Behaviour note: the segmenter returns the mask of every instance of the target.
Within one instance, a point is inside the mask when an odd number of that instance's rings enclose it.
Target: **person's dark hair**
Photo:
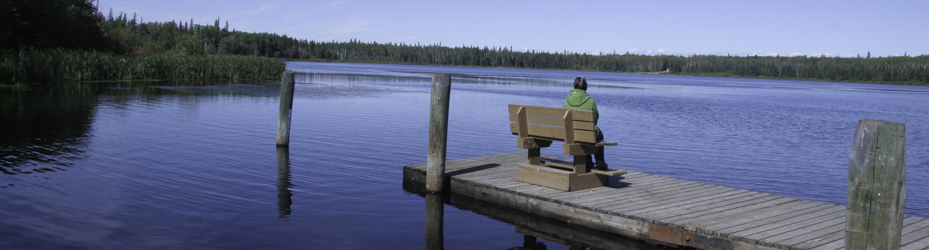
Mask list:
[[[578,89],[585,90],[586,92],[587,86],[587,82],[585,78],[581,77],[577,77],[574,81],[573,85],[574,89]]]

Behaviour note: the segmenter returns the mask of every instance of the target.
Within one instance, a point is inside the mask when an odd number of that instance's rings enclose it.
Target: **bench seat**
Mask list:
[[[579,190],[607,185],[609,177],[624,174],[623,170],[614,169],[605,171],[589,169],[587,165],[587,156],[597,151],[601,146],[617,146],[618,142],[602,141],[596,141],[596,126],[593,121],[593,111],[549,107],[509,104],[510,126],[511,133],[518,136],[517,143],[519,148],[529,150],[527,163],[519,165],[518,176],[519,181],[570,191]],[[549,162],[542,164],[540,149],[551,145],[553,141],[564,142],[563,147],[564,155],[573,156],[573,162]]]

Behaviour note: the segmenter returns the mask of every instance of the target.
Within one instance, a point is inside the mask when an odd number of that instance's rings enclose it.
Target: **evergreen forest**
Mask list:
[[[854,58],[797,56],[791,57],[694,55],[641,55],[625,53],[589,54],[566,51],[560,52],[538,51],[516,51],[508,47],[479,47],[469,46],[449,47],[438,44],[416,44],[351,41],[319,41],[268,33],[254,33],[231,30],[227,23],[218,18],[207,24],[198,24],[193,20],[158,22],[145,22],[137,15],[102,13],[90,0],[45,0],[41,1],[9,0],[2,3],[1,52],[0,78],[19,68],[11,63],[17,60],[15,54],[38,53],[52,49],[71,51],[89,50],[110,55],[140,58],[169,55],[185,57],[208,57],[241,56],[281,60],[292,60],[495,67],[580,70],[586,71],[635,72],[744,77],[925,85],[929,80],[929,55],[884,57],[859,56]],[[230,78],[231,71],[216,70],[219,74],[201,76],[182,72],[181,78]],[[123,69],[126,73],[114,77],[122,79],[147,78],[137,73],[146,69]],[[282,65],[264,73],[254,73],[255,77],[279,77]],[[63,73],[64,80],[87,80],[73,74]],[[161,74],[153,78],[177,77]]]

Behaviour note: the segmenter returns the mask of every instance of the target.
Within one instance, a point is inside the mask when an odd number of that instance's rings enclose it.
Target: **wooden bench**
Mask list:
[[[519,164],[518,171],[518,181],[569,191],[579,190],[608,185],[609,176],[624,175],[626,171],[613,168],[605,171],[588,169],[587,162],[587,156],[596,152],[600,147],[617,145],[617,142],[597,141],[592,111],[547,107],[509,104],[510,122],[511,133],[518,136],[518,148],[529,150],[527,163]],[[573,162],[560,162],[556,161],[542,162],[541,157],[541,148],[550,146],[553,141],[563,141],[564,155],[573,156]]]

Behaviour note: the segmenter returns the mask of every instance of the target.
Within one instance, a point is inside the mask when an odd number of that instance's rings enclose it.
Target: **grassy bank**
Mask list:
[[[166,53],[147,56],[139,56],[117,55],[110,53],[94,51],[81,51],[61,49],[44,49],[25,48],[0,51],[0,84],[9,85],[27,83],[57,83],[74,81],[123,80],[228,80],[235,81],[248,80],[279,79],[285,68],[284,59],[252,56],[224,55],[206,55],[190,56]]]

